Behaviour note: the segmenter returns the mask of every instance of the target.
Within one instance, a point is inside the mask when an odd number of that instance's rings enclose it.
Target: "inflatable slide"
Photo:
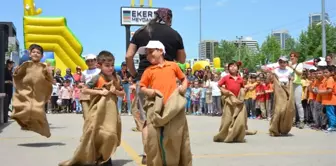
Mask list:
[[[42,17],[38,16],[42,11],[40,8],[38,9],[35,8],[34,0],[24,0],[24,38],[24,45],[27,50],[31,44],[35,43],[41,45],[45,51],[54,52],[54,56],[56,64],[55,67],[60,69],[64,73],[66,68],[70,68],[75,71],[76,66],[80,66],[84,71],[87,67],[84,61],[81,57],[82,52],[83,48],[81,44],[68,27],[66,21],[65,17]]]

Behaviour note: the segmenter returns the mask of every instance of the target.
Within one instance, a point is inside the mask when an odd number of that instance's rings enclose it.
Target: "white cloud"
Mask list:
[[[194,6],[196,5],[192,6],[194,5],[188,5],[190,6],[186,6],[185,5],[184,10],[190,11],[197,10],[199,9],[199,6]]]
[[[220,0],[216,2],[216,6],[223,6],[230,0]]]

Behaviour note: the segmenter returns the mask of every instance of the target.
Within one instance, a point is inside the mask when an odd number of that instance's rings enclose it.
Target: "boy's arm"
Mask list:
[[[123,88],[122,89],[120,85],[120,88],[119,89],[115,89],[115,88],[114,86],[114,91],[112,88],[111,92],[119,97],[123,97],[125,94],[125,92]],[[121,80],[122,78],[118,76],[117,76],[116,80],[117,78],[117,80],[120,84],[121,85],[122,81]]]
[[[146,88],[149,87],[149,79],[150,81],[149,74],[149,70],[145,70],[142,76],[140,81],[140,85],[141,89],[140,89],[144,94],[148,96],[153,97],[155,96],[155,91],[154,89]]]
[[[327,85],[327,89],[325,90],[318,90],[318,92],[316,93],[321,94],[328,94],[332,93],[333,89],[333,87],[334,81],[330,79],[328,79],[326,83]]]
[[[82,90],[83,94],[92,95],[102,95],[103,90],[102,92],[102,90],[97,90],[93,89],[95,86],[99,78],[99,75],[98,75],[94,77],[87,83],[87,84],[82,87]]]

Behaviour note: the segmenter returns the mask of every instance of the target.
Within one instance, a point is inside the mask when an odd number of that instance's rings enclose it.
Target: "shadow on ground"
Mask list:
[[[29,147],[38,147],[36,148],[41,147],[45,147],[58,146],[62,146],[66,145],[66,144],[59,142],[50,142],[46,143],[30,143],[18,144],[18,146]]]
[[[3,129],[10,125],[10,124],[14,122],[12,121],[8,121],[8,123],[0,124],[0,133],[2,133]]]
[[[125,165],[130,162],[134,162],[131,160],[127,160],[121,159],[113,160],[112,158],[112,165],[115,166],[121,166]]]
[[[63,129],[68,127],[61,126],[57,127],[59,126],[51,126],[48,128],[53,129]]]

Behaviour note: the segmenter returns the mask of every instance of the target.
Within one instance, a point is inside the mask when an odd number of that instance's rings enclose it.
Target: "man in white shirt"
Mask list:
[[[87,64],[88,68],[88,69],[82,72],[82,81],[81,85],[86,84],[90,81],[91,81],[92,78],[100,73],[100,69],[98,68],[97,67],[96,55],[92,54],[90,54],[85,57],[86,66]],[[88,111],[89,105],[90,96],[89,95],[85,95],[81,93],[80,96],[80,100],[82,107],[84,120],[86,117],[86,112]]]

